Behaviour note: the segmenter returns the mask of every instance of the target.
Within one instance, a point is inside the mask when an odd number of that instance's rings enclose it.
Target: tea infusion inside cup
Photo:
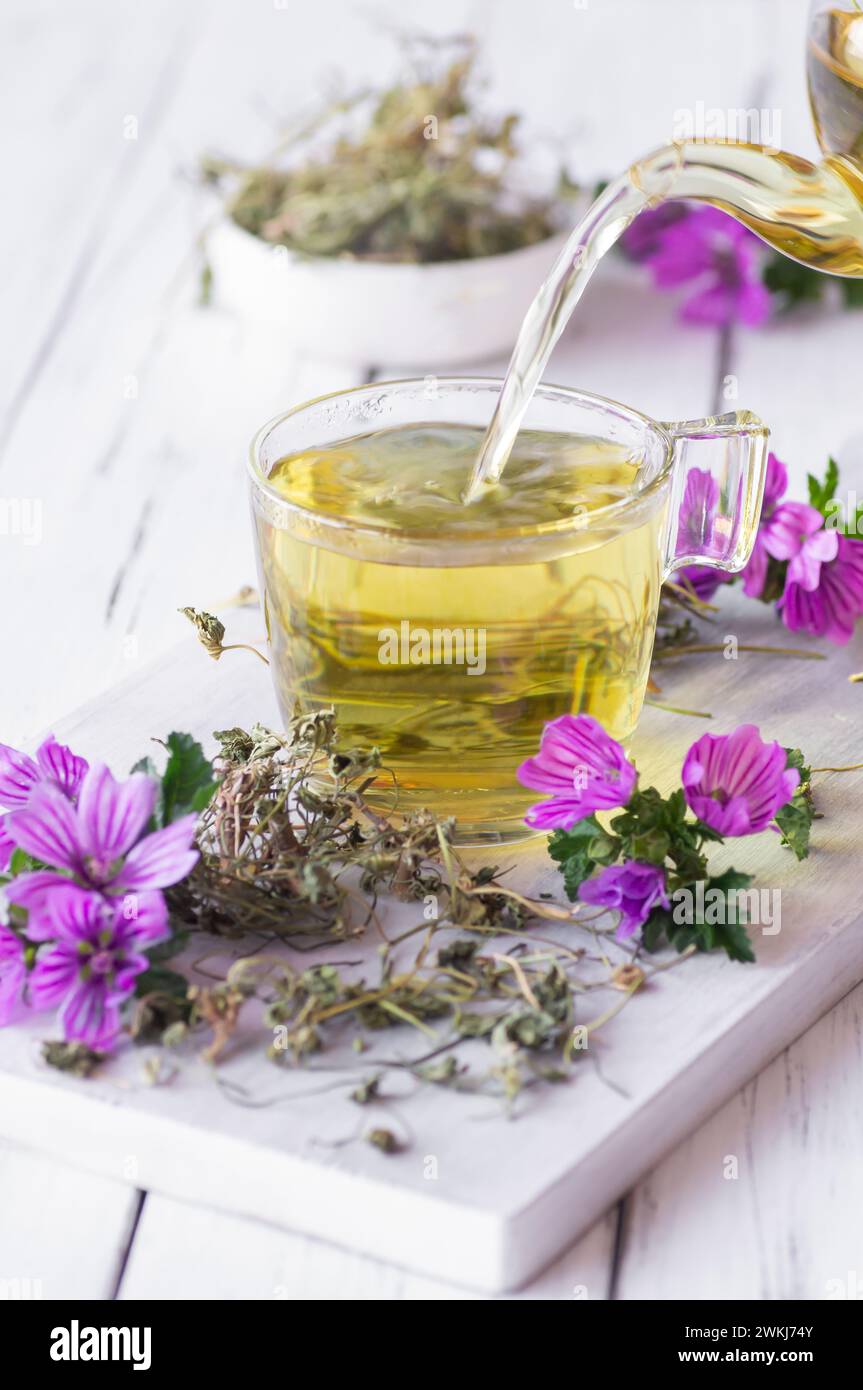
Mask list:
[[[641,709],[655,630],[670,495],[671,443],[658,427],[624,408],[576,393],[542,387],[537,403],[539,425],[522,430],[501,481],[488,487],[479,503],[465,507],[461,497],[500,383],[467,381],[444,386],[433,419],[423,419],[422,383],[387,383],[332,399],[312,404],[261,433],[253,473],[259,560],[275,681],[283,715],[333,705],[343,746],[376,746],[397,783],[398,810],[426,807],[440,816],[456,816],[462,843],[521,839],[525,810],[539,798],[517,783],[517,765],[537,751],[544,723],[566,713],[592,713],[618,740],[629,740]],[[375,425],[327,441],[343,421],[362,424],[371,412]],[[394,806],[393,777],[380,776],[380,806]]]

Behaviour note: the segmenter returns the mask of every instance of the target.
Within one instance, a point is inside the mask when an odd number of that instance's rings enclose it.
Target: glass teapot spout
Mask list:
[[[630,170],[631,180],[649,200],[684,199],[706,202],[732,215],[778,251],[814,269],[849,277],[863,277],[863,166],[844,154],[828,154],[821,164],[763,145],[706,140],[676,142],[635,163]]]

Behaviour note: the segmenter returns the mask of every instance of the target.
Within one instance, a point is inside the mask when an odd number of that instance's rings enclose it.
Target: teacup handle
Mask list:
[[[672,440],[673,461],[667,531],[664,550],[664,580],[675,570],[691,564],[705,565],[733,573],[740,572],[750,557],[760,515],[765,473],[769,430],[757,416],[746,410],[686,422],[663,423],[662,428]]]

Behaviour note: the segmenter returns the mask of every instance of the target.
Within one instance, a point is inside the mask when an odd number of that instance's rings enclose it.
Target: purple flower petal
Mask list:
[[[193,848],[197,817],[190,814],[145,837],[129,853],[122,868],[112,884],[113,889],[127,892],[168,887],[178,882],[191,871],[198,859],[198,852]]]
[[[788,485],[787,469],[774,453],[770,452],[768,456],[762,506],[762,520],[771,515],[777,504],[786,493]]]
[[[537,828],[570,824],[599,810],[625,805],[632,793],[637,779],[636,770],[628,760],[623,749],[591,715],[563,715],[544,726],[539,755],[525,761],[517,770],[517,777],[523,786],[554,793],[554,805],[547,808],[535,807],[528,813],[527,823]]]
[[[811,592],[794,583],[787,583],[778,606],[785,626],[791,631],[804,631],[816,636],[826,637],[834,643],[845,644],[851,639],[857,619],[863,614],[863,542],[839,535],[836,559],[821,566],[817,588]]]
[[[63,1027],[66,1038],[83,1042],[95,1050],[105,1051],[111,1048],[120,1031],[119,1005],[130,991],[116,992],[104,980],[77,983],[72,989],[60,1010],[58,1017]]]
[[[86,760],[73,754],[67,746],[58,743],[52,734],[40,746],[36,754],[36,761],[43,776],[54,782],[67,797],[74,800],[77,796],[84,776],[89,768]]]
[[[777,743],[768,744],[762,741],[756,725],[741,725],[729,735],[704,734],[690,749],[684,761],[681,778],[687,802],[698,818],[721,834],[732,836],[752,834],[764,829],[773,819],[777,811],[789,801],[799,780],[797,769],[788,769],[786,751]]]
[[[800,552],[807,540],[823,527],[823,519],[819,511],[805,503],[791,501],[781,503],[776,509],[768,525],[762,529],[764,544],[769,554],[780,560],[790,560]]]
[[[48,870],[40,870],[19,875],[5,886],[4,893],[9,901],[26,910],[28,914],[27,935],[32,941],[53,940],[55,931],[48,909],[50,894],[58,888],[63,889],[71,885],[68,878]]]
[[[583,802],[572,797],[568,798],[555,796],[530,808],[523,819],[532,828],[538,830],[569,829],[578,821],[584,819],[592,813]]]
[[[621,915],[616,935],[619,940],[629,937],[646,921],[655,906],[660,905],[668,910],[669,902],[666,890],[664,869],[659,866],[634,860],[604,868],[598,875],[580,884],[579,899],[586,903],[618,911]]]
[[[690,565],[680,569],[675,576],[675,581],[685,588],[690,588],[694,593],[696,598],[705,603],[709,603],[719,588],[730,580],[730,576],[710,566]]]
[[[5,871],[16,848],[16,843],[8,833],[6,829],[6,816],[0,816],[0,872]]]
[[[20,807],[25,806],[33,790],[40,780],[39,768],[32,758],[4,744],[0,744],[0,807]]]
[[[94,942],[103,933],[111,937],[117,909],[116,905],[95,892],[68,883],[60,887],[55,887],[46,898],[46,910],[59,941],[75,945],[81,942]]]
[[[80,966],[80,961],[75,945],[62,941],[40,951],[31,975],[30,990],[34,1006],[38,1010],[54,1007],[64,998],[76,981]]]
[[[149,945],[168,936],[168,910],[163,894],[158,890],[129,891],[119,902],[116,933],[118,939],[126,943],[138,945]]]
[[[749,597],[760,598],[765,588],[769,560],[767,551],[761,539],[757,535],[750,558],[742,573],[744,593]]]
[[[86,855],[104,865],[125,855],[140,837],[153,812],[157,789],[155,780],[142,773],[135,773],[122,783],[117,781],[104,764],[96,763],[89,769],[81,786],[78,806],[81,842]]]
[[[80,867],[81,859],[75,811],[71,804],[57,788],[42,783],[34,789],[26,805],[9,815],[5,829],[17,845],[33,856],[50,865],[75,871]]]

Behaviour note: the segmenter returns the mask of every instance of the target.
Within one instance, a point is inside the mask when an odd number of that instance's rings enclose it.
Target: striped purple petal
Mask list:
[[[135,773],[123,782],[118,782],[103,763],[96,763],[89,769],[82,782],[78,805],[81,843],[87,856],[104,865],[125,855],[140,837],[153,812],[157,789],[155,780],[142,773]]]
[[[72,988],[58,1014],[66,1039],[83,1042],[95,1050],[109,1050],[120,1031],[120,1006],[129,991],[118,992],[104,979],[80,982]]]
[[[78,836],[78,827],[74,808],[58,789],[42,783],[34,789],[26,805],[10,814],[6,823],[6,830],[18,846],[36,858],[55,867],[76,870],[81,866],[82,854]]]
[[[30,980],[30,990],[35,1009],[52,1008],[63,999],[75,983],[78,976],[80,961],[75,945],[68,942],[59,942],[39,952]]]
[[[591,715],[564,715],[546,725],[542,734],[539,753],[521,764],[516,775],[523,786],[553,794],[556,805],[544,814],[539,807],[533,807],[527,822],[537,828],[565,823],[558,817],[567,817],[569,825],[599,809],[609,809],[627,804],[638,776],[621,747]]]
[[[73,884],[69,883],[53,888],[46,900],[47,914],[53,924],[57,939],[74,945],[96,941],[103,933],[111,938],[117,909],[115,903],[110,903],[99,894]]]
[[[40,779],[39,769],[35,761],[27,755],[4,744],[0,744],[0,806],[7,808],[24,806]]]
[[[112,884],[112,889],[129,892],[139,890],[164,888],[177,883],[191,871],[198,859],[198,852],[193,847],[197,816],[190,814],[143,838],[129,853],[122,868]]]
[[[138,890],[128,892],[117,903],[117,917],[115,929],[115,939],[129,945],[142,946],[151,944],[168,936],[168,910],[163,894],[158,890]]]
[[[721,834],[737,836],[760,832],[772,821],[777,811],[790,800],[799,781],[797,769],[787,768],[787,755],[781,745],[762,741],[758,728],[752,724],[740,726],[729,735],[705,734],[691,747],[684,760],[681,777],[687,803],[699,819]]]
[[[6,829],[6,816],[0,816],[0,872],[4,871],[8,866],[12,856],[16,847],[16,843],[8,833]]]
[[[84,776],[89,768],[86,760],[74,754],[67,746],[59,744],[51,734],[40,746],[36,753],[36,760],[42,775],[56,784],[65,795],[72,799],[77,797]]]

